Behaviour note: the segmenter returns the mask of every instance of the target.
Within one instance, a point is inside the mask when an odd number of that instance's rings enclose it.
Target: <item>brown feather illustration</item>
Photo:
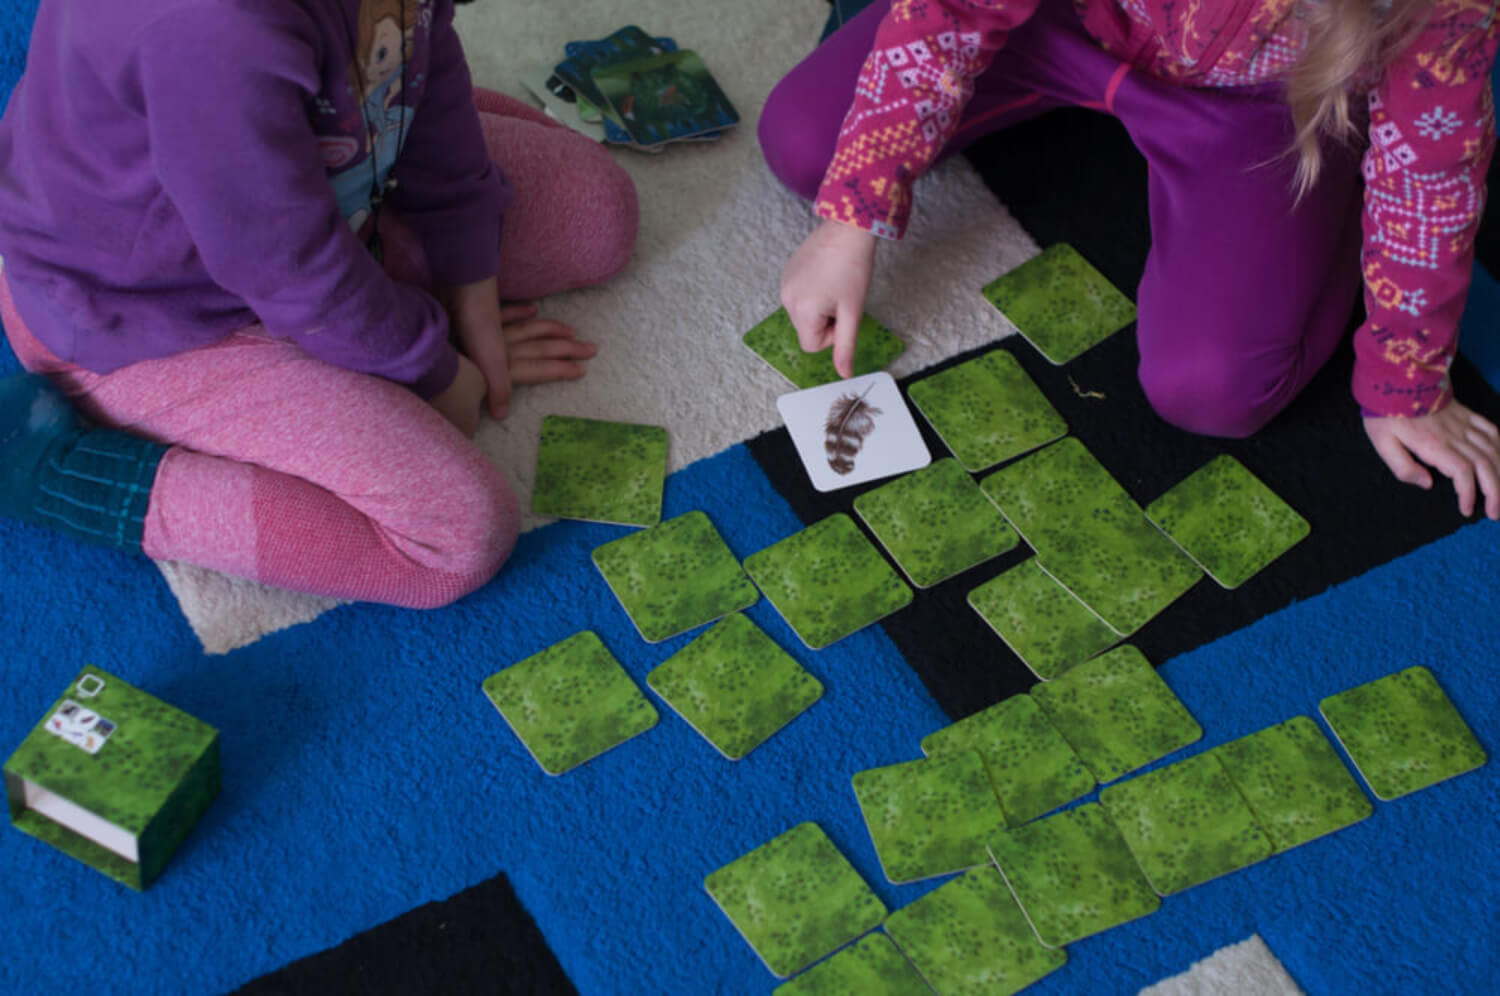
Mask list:
[[[866,402],[863,395],[846,394],[839,397],[830,408],[825,424],[825,447],[830,467],[839,475],[847,475],[854,470],[854,459],[861,449],[867,436],[872,432],[875,426],[875,416],[881,415],[881,410],[873,407]]]

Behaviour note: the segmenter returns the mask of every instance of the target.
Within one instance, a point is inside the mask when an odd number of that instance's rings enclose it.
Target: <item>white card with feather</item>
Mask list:
[[[815,489],[828,492],[926,467],[932,457],[892,375],[882,371],[779,396],[776,403]]]

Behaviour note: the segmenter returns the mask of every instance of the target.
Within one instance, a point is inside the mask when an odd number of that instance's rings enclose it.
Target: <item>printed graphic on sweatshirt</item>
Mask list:
[[[347,70],[345,94],[356,95],[359,113],[346,123],[353,135],[326,136],[321,140],[327,167],[337,172],[331,176],[341,212],[354,230],[359,231],[371,214],[371,194],[385,185],[411,127],[416,109],[406,103],[421,82],[421,73],[410,79],[408,67],[415,62],[417,28],[428,31],[432,17],[432,0],[361,0],[354,25],[356,34],[354,56]]]

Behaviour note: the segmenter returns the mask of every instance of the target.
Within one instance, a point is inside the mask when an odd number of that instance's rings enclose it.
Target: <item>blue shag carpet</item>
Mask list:
[[[234,988],[410,911],[503,873],[582,993],[767,993],[775,981],[701,888],[706,874],[800,821],[817,821],[892,909],[936,886],[886,884],[848,783],[852,772],[920,756],[919,739],[949,722],[880,627],[809,654],[765,601],[749,614],[823,682],[827,694],[811,711],[740,763],[729,763],[666,707],[657,728],[562,778],[545,776],[479,692],[484,677],[583,628],[593,628],[638,681],[688,640],[643,644],[591,564],[589,552],[624,529],[563,522],[526,535],[500,579],[455,607],[425,615],[371,606],[346,607],[224,657],[205,657],[151,564],[0,521],[0,618],[6,644],[0,754],[19,743],[83,663],[97,664],[221,729],[224,791],[153,888],[138,896],[12,829],[0,831],[0,993],[36,993],[79,984],[110,992],[217,992]],[[1070,946],[1068,966],[1036,987],[1039,993],[1130,993],[1257,931],[1310,994],[1488,992],[1500,974],[1496,924],[1500,906],[1500,764],[1377,808],[1369,821],[1165,901],[1158,914]],[[1419,662],[1434,671],[1492,756],[1500,743],[1499,526],[1481,522],[1163,665],[1162,673],[1206,729],[1206,737],[1174,760],[1316,708],[1321,697]],[[672,476],[666,514],[705,509],[741,559],[803,526],[742,445]],[[1500,286],[1481,272],[1470,311],[1465,351],[1500,384],[1500,337]],[[0,9],[0,88],[14,83],[33,6]]]

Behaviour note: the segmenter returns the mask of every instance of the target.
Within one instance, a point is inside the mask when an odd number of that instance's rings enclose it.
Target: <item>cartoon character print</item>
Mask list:
[[[412,124],[415,108],[406,105],[405,61],[413,52],[416,26],[431,23],[431,0],[361,0],[357,23],[357,44],[347,77],[351,90],[355,92],[361,113],[355,124],[358,137],[326,136],[322,142],[325,164],[331,169],[346,167],[332,177],[340,211],[357,232],[371,216],[371,188],[385,184]]]

